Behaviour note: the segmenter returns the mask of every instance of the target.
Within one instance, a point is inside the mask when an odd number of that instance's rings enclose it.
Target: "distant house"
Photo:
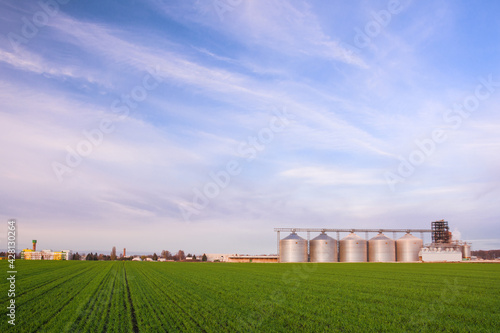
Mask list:
[[[149,257],[147,257],[146,256],[145,261],[153,261],[153,259]]]
[[[207,261],[212,262],[216,261],[221,262],[227,262],[230,255],[230,254],[212,253],[206,253],[207,259]]]
[[[134,261],[141,261],[143,260],[139,257],[135,257],[131,260]]]

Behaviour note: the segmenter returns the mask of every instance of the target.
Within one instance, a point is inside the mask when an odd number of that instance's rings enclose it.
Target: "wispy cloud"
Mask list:
[[[265,2],[243,1],[239,6],[224,15],[224,21],[220,20],[215,7],[207,7],[200,11],[193,11],[191,15],[183,16],[183,19],[188,19],[195,23],[207,26],[224,34],[231,36],[236,42],[249,45],[250,47],[265,48],[281,54],[293,55],[295,57],[317,57],[346,63],[365,68],[367,67],[363,60],[350,50],[342,46],[339,39],[328,35],[321,26],[320,22],[312,11],[308,3],[304,1],[281,1]],[[158,7],[164,11],[167,16],[180,19],[175,7],[161,3],[156,3]],[[189,4],[201,7],[201,3]]]
[[[303,180],[309,184],[317,186],[345,185],[360,186],[381,185],[385,183],[380,179],[378,173],[372,170],[358,170],[354,171],[352,170],[328,169],[324,167],[303,167],[284,171],[285,172],[280,173],[284,176]]]
[[[151,1],[143,3],[129,2],[124,6],[111,5],[113,16],[92,2],[82,8],[70,1],[30,42],[15,51],[8,47],[7,33],[22,29],[22,17],[34,12],[30,4],[2,4],[0,62],[0,143],[3,162],[0,166],[0,209],[5,219],[15,216],[26,225],[21,237],[47,238],[46,245],[56,248],[65,244],[44,230],[53,225],[68,232],[87,235],[84,226],[99,227],[103,235],[93,235],[91,247],[108,248],[111,233],[128,249],[132,243],[145,250],[166,244],[169,250],[248,252],[275,252],[273,226],[350,227],[426,227],[431,220],[445,218],[462,232],[463,238],[490,238],[491,232],[478,232],[477,224],[486,230],[497,230],[498,164],[499,133],[497,107],[500,96],[497,90],[455,131],[443,119],[444,113],[473,93],[479,77],[492,76],[494,83],[500,80],[496,58],[498,21],[490,8],[473,6],[481,15],[465,15],[472,5],[414,2],[379,33],[368,48],[351,53],[347,46],[358,28],[363,28],[387,3],[329,3],[298,1],[243,1],[220,17],[210,1]],[[415,142],[427,138],[437,127],[446,130],[448,137],[395,194],[385,186],[384,172],[392,169],[418,147]],[[209,173],[221,170],[231,159],[241,163],[242,172],[187,226],[178,212],[178,206],[192,203],[193,191],[212,181]],[[50,163],[65,160],[68,150],[85,139],[84,132],[93,129],[104,118],[113,120],[115,128],[63,183],[57,183]],[[285,110],[291,115],[289,124],[250,162],[240,155],[237,147],[262,134],[276,111]],[[162,83],[124,117],[119,118],[112,106],[117,99],[123,105],[148,72],[159,77]],[[244,237],[250,232],[265,241],[257,243]],[[137,234],[145,235],[145,226],[154,232],[137,241]],[[217,245],[206,241],[206,235],[220,240]],[[196,245],[186,244],[184,239],[197,239]]]
[[[325,126],[325,130],[331,131],[339,135],[343,133],[350,133],[343,136],[345,140],[351,141],[352,145],[360,147],[379,153],[385,149],[373,147],[378,145],[369,134],[358,128],[349,124],[334,113],[330,112],[321,112],[316,103],[305,103],[291,96],[283,96],[283,91],[278,87],[273,87],[272,83],[261,82],[252,77],[217,67],[206,65],[189,60],[180,54],[158,49],[148,46],[136,47],[129,42],[113,35],[110,30],[103,26],[77,20],[62,16],[58,20],[54,20],[53,24],[68,41],[77,43],[83,49],[98,52],[110,62],[116,62],[128,64],[138,70],[144,70],[154,65],[159,69],[159,74],[170,82],[176,82],[200,90],[212,98],[240,106],[242,101],[254,107],[259,107],[264,103],[268,105],[286,105],[307,121],[303,125],[310,121],[316,130],[318,125]],[[298,84],[297,89],[302,88]]]

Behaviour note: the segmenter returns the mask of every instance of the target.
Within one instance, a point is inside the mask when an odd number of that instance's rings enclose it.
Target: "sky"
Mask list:
[[[431,221],[445,219],[459,238],[472,242],[472,250],[500,249],[500,112],[500,3],[496,1],[249,1],[245,0],[185,1],[104,1],[44,0],[40,1],[0,1],[0,220],[17,219],[17,250],[31,246],[31,239],[37,239],[39,249],[110,252],[113,246],[133,252],[170,252],[264,254],[276,253],[276,228],[401,228],[430,229]],[[6,248],[6,231],[0,235],[0,248]]]

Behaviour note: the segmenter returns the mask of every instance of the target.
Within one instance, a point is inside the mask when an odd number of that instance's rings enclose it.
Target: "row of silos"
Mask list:
[[[337,253],[337,240],[330,237],[323,232],[320,235],[309,241],[309,253],[311,262],[356,262],[396,262],[413,262],[419,260],[419,252],[423,245],[423,240],[408,233],[402,237],[395,241],[380,233],[368,241],[353,233],[351,233],[341,240],[339,246],[339,253]],[[307,241],[294,232],[280,241],[280,262],[308,262],[308,247]]]

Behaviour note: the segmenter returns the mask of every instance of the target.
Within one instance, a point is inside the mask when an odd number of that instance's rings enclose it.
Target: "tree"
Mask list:
[[[93,260],[93,256],[92,253],[88,253],[90,254],[87,254],[86,259],[88,261]]]
[[[152,259],[155,261],[159,260],[158,259],[158,257],[156,253],[154,253]]]
[[[487,250],[489,251],[482,250],[478,250],[476,251],[472,251],[471,253],[472,255],[482,259],[492,260],[500,257],[500,250]]]
[[[196,255],[193,255],[192,259],[194,260],[192,261],[196,260]]]
[[[193,254],[189,253],[188,252],[187,257],[192,257],[192,255]]]
[[[204,253],[202,257],[202,261],[205,262],[207,261],[207,257],[205,253]]]
[[[114,260],[112,261],[116,260],[117,256],[116,255],[116,248],[117,247],[113,246],[110,256],[110,260]]]
[[[168,260],[174,259],[173,258],[173,256],[171,252],[167,250],[163,250],[161,254],[161,258],[162,257]]]
[[[72,260],[80,260],[81,258],[80,254],[77,252],[74,254],[73,253]]]
[[[146,255],[143,255],[140,257],[143,262],[147,257],[146,256]]]
[[[177,258],[180,262],[181,261],[185,259],[185,255],[183,250],[179,250],[177,254]]]

